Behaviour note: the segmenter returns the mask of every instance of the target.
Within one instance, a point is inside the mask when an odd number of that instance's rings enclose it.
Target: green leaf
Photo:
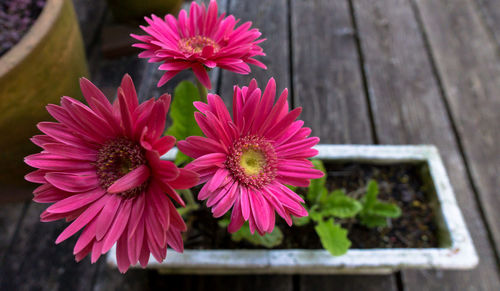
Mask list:
[[[321,211],[319,209],[318,205],[315,205],[309,209],[308,213],[309,213],[308,217],[309,217],[314,221],[318,222],[323,220],[323,215]]]
[[[347,236],[347,230],[342,228],[340,225],[334,224],[333,218],[326,221],[321,221],[315,228],[316,231],[324,248],[330,252],[334,256],[339,256],[345,254],[351,245],[351,243]]]
[[[369,214],[383,217],[392,218],[398,218],[401,214],[401,210],[396,204],[377,201],[373,206],[368,212]]]
[[[332,216],[340,218],[348,218],[353,217],[359,213],[363,207],[361,203],[354,199],[345,195],[345,192],[342,190],[336,190],[329,195],[327,200],[323,206],[323,216]]]
[[[178,151],[175,158],[174,162],[177,166],[189,163],[190,162],[193,160],[192,158],[186,155],[180,151]]]
[[[306,197],[308,201],[312,203],[316,203],[324,188],[326,180],[326,171],[323,164],[321,160],[312,160],[315,169],[321,170],[325,174],[323,177],[316,179],[311,180],[310,186],[308,188],[308,192]]]
[[[398,218],[401,214],[401,210],[396,204],[383,202],[377,199],[379,192],[378,185],[376,181],[370,180],[367,187],[367,192],[363,199],[364,202],[362,211],[360,213],[360,222],[364,225],[368,227],[383,227],[387,226],[387,218]]]
[[[371,208],[375,203],[377,201],[377,197],[379,192],[378,183],[374,180],[370,180],[367,186],[367,190],[366,194],[363,199],[364,201],[364,208],[367,209]]]
[[[328,199],[329,195],[328,194],[328,190],[325,188],[321,188],[320,193],[316,198],[316,205],[323,205],[327,203],[328,203]]]
[[[199,91],[195,85],[188,81],[183,81],[174,89],[174,97],[170,109],[170,117],[172,120],[172,125],[167,129],[166,134],[174,136],[178,141],[183,140],[190,136],[202,136],[203,134],[194,118],[194,113],[196,109],[193,104],[194,101],[200,101]],[[185,155],[179,151],[176,157],[175,163],[179,165],[179,164],[191,161],[191,158]]]
[[[359,215],[360,221],[360,223],[370,228],[377,227],[383,227],[387,226],[387,218],[375,215],[371,215],[366,213],[362,213]]]
[[[318,222],[323,220],[323,213],[321,212],[310,212],[309,215],[310,218],[314,221]]]
[[[274,228],[273,232],[264,234],[266,235],[260,236],[258,233],[252,234],[251,233],[247,222],[238,231],[232,234],[232,240],[237,242],[243,240],[244,240],[254,245],[261,246],[268,248],[272,248],[281,244],[283,240],[283,234],[279,228],[277,227]]]
[[[302,226],[308,224],[311,220],[310,216],[299,217],[295,217],[293,216],[292,218],[294,227],[295,226]]]
[[[223,228],[227,227],[230,223],[230,218],[223,218],[219,220],[218,223],[219,227]]]

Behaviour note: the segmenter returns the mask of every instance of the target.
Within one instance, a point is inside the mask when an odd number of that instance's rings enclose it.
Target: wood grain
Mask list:
[[[17,203],[13,203],[1,204],[0,207],[0,264],[1,266],[3,263],[3,258],[11,243],[16,230],[16,228],[24,213],[24,210],[26,206],[26,202],[19,202]]]
[[[482,17],[483,21],[488,27],[490,31],[493,35],[497,43],[500,44],[500,1],[492,0],[475,0],[478,6],[483,15],[479,17]]]
[[[301,116],[307,126],[311,127],[313,131],[312,135],[319,136],[322,143],[374,143],[370,128],[368,108],[363,88],[360,62],[355,41],[355,33],[347,1],[313,0],[315,1],[291,0],[291,17],[294,84],[293,96],[295,106],[303,106],[303,112]],[[299,276],[298,288],[304,290],[397,290],[395,275],[367,276],[357,276],[333,275],[331,276]]]
[[[82,0],[73,0],[74,5],[79,24],[86,50],[89,52],[93,43],[95,42],[97,38],[106,13],[106,7],[107,9],[106,1]]]
[[[241,0],[231,0],[229,4],[229,13],[233,14],[236,18],[241,18],[240,24],[247,21],[253,22],[252,27],[258,28],[262,34],[261,38],[266,38],[267,40],[260,44],[267,56],[256,57],[267,66],[267,70],[251,65],[252,72],[248,75],[241,75],[233,72],[222,70],[220,94],[230,109],[232,105],[233,85],[243,86],[247,86],[254,77],[257,81],[260,88],[264,88],[271,77],[275,77],[278,95],[283,90],[290,87],[289,48],[288,33],[287,0],[281,0],[270,1],[260,0],[249,1]]]
[[[59,233],[68,225],[63,222],[40,223],[39,216],[46,205],[39,204],[32,202],[29,207],[9,251],[5,256],[0,271],[0,290],[87,290],[91,289],[93,278],[97,269],[97,264],[91,265],[88,258],[77,264],[72,253],[76,237],[71,238],[56,246],[54,242]]]
[[[285,275],[225,275],[203,276],[193,275],[171,276],[162,276],[156,273],[151,273],[150,279],[153,283],[149,287],[154,290],[182,290],[203,291],[207,290],[228,291],[243,291],[266,290],[287,291],[294,290],[292,284],[291,276]]]
[[[303,106],[302,118],[306,121],[306,125],[312,128],[314,135],[320,136],[322,143],[372,143],[372,139],[368,109],[363,88],[359,59],[356,49],[355,34],[351,19],[347,1],[338,1],[316,0],[312,1],[294,0],[291,3],[291,21],[293,45],[293,82],[295,107]]]
[[[500,60],[498,46],[489,36],[487,31],[481,20],[481,15],[470,1],[458,1],[452,5],[444,5],[430,1],[416,1],[432,50],[437,69],[441,77],[445,95],[461,141],[466,159],[487,221],[497,249],[497,256],[500,252],[500,214],[498,210],[500,206],[500,197],[498,193],[500,165],[500,132],[498,128],[500,121],[500,99],[498,95],[500,88]]]
[[[93,287],[93,291],[109,291],[113,290],[128,291],[145,291],[152,290],[149,285],[149,273],[155,271],[151,271],[140,269],[129,269],[125,274],[121,274],[116,268],[113,268],[104,263],[100,265],[95,284]],[[168,290],[174,290],[173,288]]]
[[[395,276],[387,275],[333,275],[335,276],[327,275],[315,275],[313,276],[300,276],[298,287],[301,291],[315,290],[330,291],[373,290],[381,290],[385,291],[392,290],[398,290],[396,283]]]
[[[480,265],[473,271],[438,272],[434,271],[403,271],[402,276],[405,287],[409,290],[459,290],[470,289],[493,290],[500,286],[497,267],[492,248],[488,241],[488,234],[467,177],[466,169],[453,133],[452,124],[448,118],[446,108],[439,90],[439,84],[434,75],[421,32],[410,2],[403,0],[387,0],[381,1],[353,0],[364,58],[364,65],[377,133],[380,143],[399,144],[419,144],[423,143],[434,144],[439,148],[460,205],[480,256]],[[450,55],[440,55],[441,60],[450,59]],[[451,28],[442,34],[450,35],[454,34]],[[439,18],[451,18],[451,15],[439,15]],[[433,7],[433,12],[444,7]],[[432,30],[438,30],[440,26],[433,26]],[[434,13],[429,10],[424,13]]]

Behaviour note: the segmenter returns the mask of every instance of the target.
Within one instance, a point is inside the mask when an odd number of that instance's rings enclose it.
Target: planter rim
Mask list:
[[[219,274],[244,273],[322,274],[345,273],[363,273],[380,274],[408,268],[421,269],[470,269],[475,267],[479,261],[476,251],[455,197],[443,163],[435,146],[431,145],[329,145],[323,144],[315,147],[320,153],[314,158],[328,160],[354,160],[378,163],[417,162],[427,163],[434,186],[439,207],[438,211],[442,218],[443,228],[450,237],[451,243],[448,247],[428,248],[406,248],[350,249],[345,255],[337,257],[332,256],[325,250],[296,249],[228,250],[186,250],[181,254],[169,249],[166,260],[162,263],[158,262],[151,256],[148,267],[166,273]],[[108,264],[116,266],[115,246],[107,256]],[[174,159],[177,152],[175,148],[161,158],[169,160]]]
[[[9,72],[9,71],[23,61],[23,59],[31,53],[45,37],[52,27],[54,22],[56,21],[62,9],[65,0],[47,0],[39,16],[17,44],[10,48],[0,59],[0,79]]]

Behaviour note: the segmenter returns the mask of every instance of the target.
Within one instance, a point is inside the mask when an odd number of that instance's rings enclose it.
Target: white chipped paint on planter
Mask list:
[[[436,194],[435,204],[438,211],[438,222],[443,237],[447,237],[444,247],[415,249],[408,248],[380,249],[351,249],[345,255],[337,257],[332,256],[325,250],[287,249],[277,250],[186,250],[181,254],[169,249],[165,262],[159,263],[151,256],[148,267],[166,273],[219,274],[242,273],[294,273],[298,274],[363,273],[387,273],[398,270],[411,268],[428,269],[469,269],[478,265],[478,257],[455,197],[443,163],[435,146],[428,145],[318,145],[319,154],[315,158],[324,160],[369,162],[376,164],[386,164],[406,162],[422,162],[427,163]],[[116,266],[116,257],[114,247],[107,258],[109,264]],[[177,150],[173,149],[161,158],[171,160],[175,158]]]

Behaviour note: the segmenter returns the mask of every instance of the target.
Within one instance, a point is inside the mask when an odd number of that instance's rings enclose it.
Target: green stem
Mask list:
[[[200,100],[205,103],[207,103],[207,97],[208,91],[206,87],[197,79],[196,83],[197,85],[198,90],[200,95]]]
[[[187,206],[191,209],[195,210],[199,208],[199,205],[194,198],[192,191],[189,189],[179,189],[178,191],[181,195],[183,197],[186,199]]]

